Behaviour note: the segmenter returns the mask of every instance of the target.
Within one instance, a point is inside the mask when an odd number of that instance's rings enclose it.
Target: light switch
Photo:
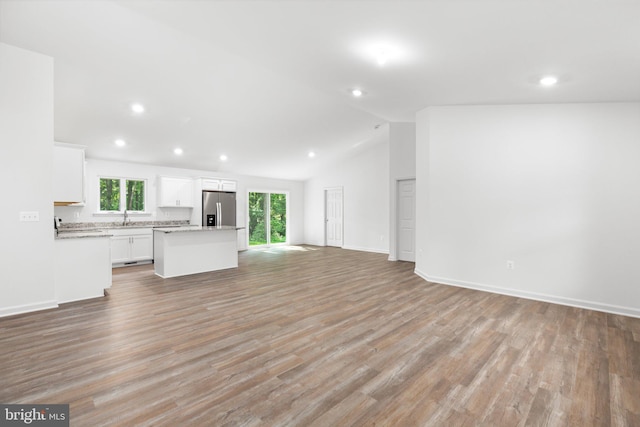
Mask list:
[[[23,222],[35,222],[39,221],[39,212],[35,211],[31,211],[27,212],[20,212],[20,221]]]

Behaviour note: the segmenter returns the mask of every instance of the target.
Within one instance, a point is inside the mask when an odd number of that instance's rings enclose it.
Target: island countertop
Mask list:
[[[181,232],[212,232],[221,231],[234,230],[244,229],[244,227],[228,226],[220,226],[214,227],[200,226],[195,225],[191,226],[169,227],[165,227],[153,228],[154,232],[170,233]]]

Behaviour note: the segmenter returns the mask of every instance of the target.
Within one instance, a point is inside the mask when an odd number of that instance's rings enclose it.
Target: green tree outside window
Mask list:
[[[143,212],[145,209],[145,180],[134,180],[115,178],[100,178],[100,199],[99,210],[107,212],[117,212],[125,210],[132,211],[138,211]]]
[[[277,243],[286,243],[287,239],[287,231],[286,227],[287,215],[287,195],[282,193],[269,193],[249,192],[249,246],[276,244]]]
[[[270,243],[286,243],[286,194],[270,193]]]
[[[120,179],[116,179],[100,178],[100,211],[120,211]]]
[[[256,245],[263,245],[267,244],[266,227],[266,223],[265,218],[266,208],[265,204],[266,200],[266,193],[249,192],[249,244],[253,246]]]
[[[144,201],[144,181],[138,180],[126,180],[126,209],[130,211],[145,211]]]

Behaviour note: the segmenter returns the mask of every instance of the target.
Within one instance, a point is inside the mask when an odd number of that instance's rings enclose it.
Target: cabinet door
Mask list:
[[[185,179],[180,182],[178,189],[178,194],[179,206],[184,207],[193,207],[193,198],[194,200],[193,193],[194,189],[193,188],[193,181],[189,179]]]
[[[143,235],[141,236],[131,236],[131,261],[137,261],[148,260],[153,259],[153,235]]]
[[[176,179],[172,178],[164,177],[160,177],[158,186],[159,190],[159,206],[169,207],[173,207],[178,206],[178,195],[179,183]]]
[[[53,168],[53,190],[54,201],[60,204],[79,203],[84,202],[84,149],[54,145]]]
[[[222,191],[237,191],[237,185],[236,181],[232,181],[224,180],[221,183],[221,187]]]
[[[159,207],[193,207],[193,181],[188,178],[159,177]]]
[[[211,179],[203,179],[202,182],[202,188],[203,190],[214,191],[218,191],[220,188],[220,182],[219,180]]]
[[[111,236],[111,260],[112,264],[117,263],[128,262],[131,257],[131,236]]]

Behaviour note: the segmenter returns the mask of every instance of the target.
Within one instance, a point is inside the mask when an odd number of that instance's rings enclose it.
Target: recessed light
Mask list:
[[[116,146],[121,147],[125,146],[126,144],[126,142],[122,139],[116,139],[114,142]]]
[[[179,147],[174,149],[174,154],[178,155],[182,155],[183,154],[183,150]]]
[[[138,103],[135,103],[131,105],[131,109],[134,113],[138,113],[139,114],[144,112],[145,110],[144,106],[142,104]]]
[[[220,155],[219,159],[224,162],[225,161],[229,160],[227,159],[229,158],[225,155],[223,154],[221,155]]]
[[[371,44],[368,49],[367,56],[374,59],[376,63],[379,67],[383,67],[390,62],[397,63],[408,57],[408,54],[405,48],[397,42],[385,41]]]
[[[308,157],[310,158],[314,158],[316,156],[315,152],[311,151],[308,153]]]
[[[376,61],[379,66],[384,66],[387,62],[389,58],[389,50],[387,47],[381,46],[376,49],[375,55]]]
[[[363,95],[363,91],[361,89],[355,88],[356,89],[352,89],[351,92],[354,97],[359,97]]]
[[[558,83],[558,78],[554,76],[544,76],[539,80],[539,84],[542,86],[548,87],[553,86]]]

